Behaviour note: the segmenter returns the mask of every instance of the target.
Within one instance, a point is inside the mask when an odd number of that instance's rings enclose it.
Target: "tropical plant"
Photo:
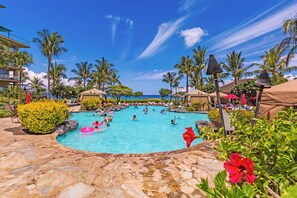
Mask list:
[[[252,65],[248,66],[246,66],[244,65],[245,59],[246,58],[242,57],[242,52],[236,53],[238,52],[233,51],[228,54],[226,60],[227,60],[227,64],[223,63],[223,62],[221,63],[223,68],[223,69],[227,72],[223,74],[230,77],[230,73],[234,79],[234,84],[237,85],[237,81],[247,74],[247,70],[252,67]]]
[[[254,81],[249,81],[245,82],[241,84],[234,86],[231,90],[231,92],[238,96],[241,96],[244,92],[245,94],[247,99],[249,100],[254,97],[256,96],[258,89],[258,88],[254,86]]]
[[[137,91],[138,92],[134,92],[133,95],[134,97],[138,97],[143,96],[143,92]]]
[[[83,87],[85,90],[86,84],[87,79],[89,79],[91,75],[91,70],[93,66],[92,64],[87,62],[88,61],[84,61],[84,62],[77,63],[76,66],[77,69],[73,69],[70,71],[77,75],[77,77],[72,77],[68,79],[71,80],[77,80],[81,79],[83,82]]]
[[[50,69],[52,58],[60,55],[63,53],[67,52],[67,49],[61,46],[64,44],[64,40],[63,36],[56,32],[49,33],[49,31],[45,29],[44,29],[36,33],[38,34],[40,38],[35,38],[34,37],[33,42],[37,43],[38,47],[40,48],[41,52],[48,60],[48,73],[47,71],[48,79],[48,90],[47,97],[50,98]]]
[[[107,93],[115,97],[116,97],[116,103],[120,102],[121,95],[122,96],[131,96],[133,94],[133,90],[130,88],[126,86],[122,85],[115,85],[113,86],[109,86],[107,89]]]
[[[177,79],[176,76],[177,74],[174,72],[167,72],[167,73],[163,75],[162,83],[163,82],[169,83],[170,88],[171,92],[172,95],[172,92],[173,94],[172,89],[177,82],[179,77]],[[170,100],[172,96],[171,94],[170,98]]]
[[[63,64],[57,64],[56,60],[53,65],[52,63],[51,65],[50,74],[50,78],[52,81],[52,89],[55,89],[58,84],[60,83],[62,77],[63,78],[67,78],[66,74],[64,73],[68,70],[67,69]],[[46,76],[45,74],[44,78],[48,78],[47,74]]]
[[[181,75],[185,74],[186,76],[186,93],[188,93],[189,79],[190,76],[193,70],[193,64],[192,66],[193,62],[192,60],[188,55],[187,57],[183,56],[180,61],[181,62],[177,63],[174,67],[178,69],[179,69],[179,74]]]
[[[33,64],[33,59],[31,55],[28,52],[24,51],[14,51],[12,54],[12,56],[13,64],[18,67],[19,67],[20,74],[19,77],[19,103],[21,103],[21,87],[23,80],[22,81],[23,71],[23,66],[27,66],[31,64]]]
[[[101,100],[98,98],[85,98],[87,99],[83,99],[83,101],[81,103],[82,108],[84,109],[91,110],[95,110],[100,107],[101,107]]]
[[[164,98],[168,97],[168,95],[172,94],[171,90],[162,88],[161,89],[159,92],[159,93],[162,98]]]
[[[289,37],[288,37],[284,39],[283,40],[280,45],[285,48],[291,48],[288,53],[286,62],[288,66],[290,58],[292,58],[296,52],[297,46],[297,13],[293,18],[289,19],[286,20],[283,25],[283,31],[285,34],[289,34]]]
[[[194,49],[193,53],[194,65],[194,70],[195,76],[191,76],[192,82],[194,81],[195,83],[195,85],[192,85],[197,89],[203,90],[202,89],[204,84],[203,83],[203,71],[206,66],[207,59],[205,58],[206,54],[206,48],[204,47],[198,46],[198,47]],[[194,79],[196,80],[193,80]]]
[[[35,76],[32,80],[31,78],[28,84],[32,90],[33,89],[37,94],[38,95],[39,95],[41,91],[45,86],[40,78],[36,77]]]
[[[252,72],[248,74],[250,75],[259,74],[264,70],[266,70],[272,78],[271,80],[273,85],[280,84],[287,81],[287,80],[284,76],[284,74],[294,71],[297,71],[297,66],[293,66],[287,67],[287,59],[283,56],[285,52],[285,48],[280,47],[282,46],[277,46],[273,48],[272,47],[269,51],[265,51],[265,55],[260,57],[264,60],[263,64],[255,63],[254,63],[250,66],[254,66],[254,65],[258,66],[258,69],[257,69]]]
[[[173,88],[175,88],[175,94],[177,94],[177,88],[179,87],[180,81],[183,76],[181,75],[179,75],[174,79],[173,84]]]

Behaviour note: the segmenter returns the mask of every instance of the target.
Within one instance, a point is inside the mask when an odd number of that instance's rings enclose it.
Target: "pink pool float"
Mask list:
[[[92,127],[85,127],[81,128],[80,132],[81,130],[81,132],[86,134],[90,133],[94,131],[94,128]]]

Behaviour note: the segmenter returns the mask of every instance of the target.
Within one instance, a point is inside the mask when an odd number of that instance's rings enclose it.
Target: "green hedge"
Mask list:
[[[250,121],[252,120],[254,116],[254,112],[253,111],[243,110],[231,110],[229,111],[228,112],[228,113],[233,114],[235,114],[236,118],[237,119],[241,120],[244,119],[248,119],[246,120]],[[219,109],[213,109],[208,112],[208,116],[210,120],[214,122],[215,124],[219,124],[220,122],[220,120]]]
[[[67,105],[62,102],[57,102],[50,100],[46,101],[32,102],[24,105],[20,105],[17,107],[18,115],[20,119],[23,126],[31,132],[37,134],[45,134],[49,133],[58,125],[63,123],[66,119],[68,115],[68,109]]]
[[[82,107],[82,109],[91,110],[96,110],[96,109],[101,107],[101,100],[98,98],[88,98],[84,99],[81,103]]]
[[[12,113],[10,110],[4,110],[0,109],[0,118],[11,117]]]
[[[186,111],[195,111],[196,109],[192,106],[188,106],[187,108],[186,106]]]

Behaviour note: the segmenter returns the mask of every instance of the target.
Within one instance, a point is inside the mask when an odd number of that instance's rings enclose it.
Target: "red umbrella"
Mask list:
[[[194,132],[192,128],[193,127],[189,127],[185,129],[187,130],[184,134],[183,132],[183,137],[186,142],[187,147],[189,147],[194,139],[198,137],[197,136]]]
[[[247,104],[246,95],[243,93],[241,97],[241,103],[242,105],[246,105]]]
[[[257,96],[255,96],[250,99],[252,100],[257,100]]]
[[[233,94],[229,94],[224,98],[231,99],[239,99],[239,97],[237,95]]]
[[[25,102],[26,104],[30,102],[31,95],[29,91],[28,91],[26,95],[26,101]]]

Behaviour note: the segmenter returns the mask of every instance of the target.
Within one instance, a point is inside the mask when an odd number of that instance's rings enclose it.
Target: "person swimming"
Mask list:
[[[176,117],[175,115],[173,120],[171,120],[171,124],[174,125],[176,125]]]
[[[108,117],[106,113],[104,115],[104,121],[102,122],[106,122],[105,123],[108,128],[110,126],[109,121],[110,123],[110,118]]]
[[[137,120],[136,115],[133,115],[133,119],[132,117],[133,120]]]
[[[94,115],[95,117],[98,113],[98,111],[95,111]]]

